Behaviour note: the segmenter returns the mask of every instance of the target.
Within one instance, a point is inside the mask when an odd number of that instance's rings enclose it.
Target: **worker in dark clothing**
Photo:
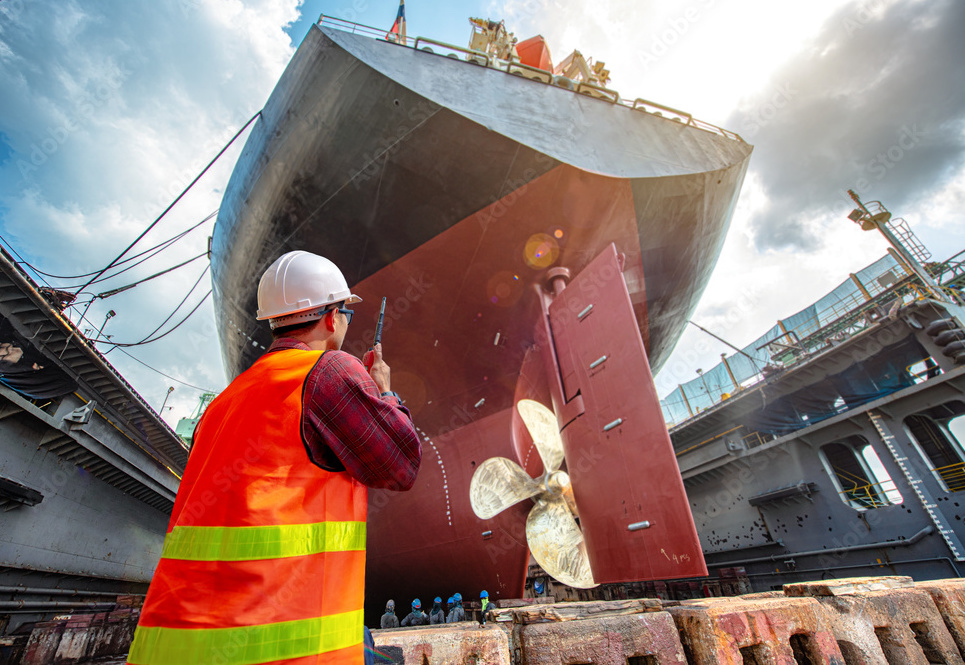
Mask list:
[[[412,610],[402,621],[401,623],[402,627],[428,625],[429,623],[429,619],[425,613],[421,610],[421,601],[417,598],[412,601]]]
[[[385,611],[381,618],[381,629],[390,628],[395,628],[399,627],[399,620],[395,613],[395,605],[394,600],[388,600]]]
[[[436,597],[434,600],[434,604],[429,616],[431,625],[440,624],[444,624],[446,617],[445,611],[442,606],[442,601],[441,597]]]
[[[462,598],[461,593],[457,593],[453,595],[453,605],[446,619],[446,623],[455,623],[465,620],[465,611],[462,605]]]

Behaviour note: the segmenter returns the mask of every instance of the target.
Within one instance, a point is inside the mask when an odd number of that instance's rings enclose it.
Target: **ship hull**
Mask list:
[[[550,268],[563,265],[575,274],[612,242],[624,256],[624,274],[639,329],[655,371],[670,353],[714,267],[745,171],[751,148],[739,140],[486,68],[370,39],[314,28],[300,47],[255,126],[226,191],[213,241],[212,262],[217,315],[227,373],[232,377],[250,365],[271,342],[266,325],[254,320],[256,285],[261,272],[281,253],[302,248],[334,259],[362,299],[344,349],[360,355],[371,342],[381,296],[388,297],[383,343],[393,378],[423,438],[424,463],[415,487],[405,494],[373,491],[370,496],[367,620],[372,621],[390,593],[400,604],[415,596],[474,594],[485,587],[494,597],[517,597],[522,593],[528,556],[523,529],[527,506],[517,506],[486,522],[474,517],[467,491],[476,465],[493,456],[517,457],[511,436],[513,400],[525,354],[534,344],[534,325],[541,313],[537,294]]]

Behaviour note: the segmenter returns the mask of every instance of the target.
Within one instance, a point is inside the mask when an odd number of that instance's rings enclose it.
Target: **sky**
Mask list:
[[[545,0],[408,1],[408,32],[458,44],[468,42],[470,15],[504,20],[520,39],[542,33],[557,60],[575,49],[608,65],[614,87],[627,98],[641,97],[688,111],[696,117],[739,133],[756,148],[717,268],[692,319],[740,347],[760,335],[776,321],[801,309],[886,252],[885,241],[848,221],[847,188],[856,188],[865,200],[879,200],[908,222],[938,260],[965,248],[965,39],[965,3],[954,0],[893,0],[782,2],[755,0],[599,0],[583,3]],[[67,279],[46,278],[52,285],[78,287],[118,255],[151,224],[264,103],[299,42],[321,14],[388,29],[399,7],[394,0],[175,0],[159,3],[142,0],[0,0],[0,234],[30,266]],[[113,342],[133,343],[169,329],[198,304],[197,312],[165,338],[141,346],[100,349],[156,409],[168,398],[163,416],[172,425],[195,409],[201,389],[220,390],[226,384],[214,324],[205,257],[118,295],[94,300],[80,329],[103,329]],[[133,255],[195,226],[218,208],[222,192],[247,133],[243,134],[133,250]],[[661,395],[716,363],[727,347],[689,326],[657,380]],[[155,257],[86,290],[97,295],[149,276],[205,252],[214,221],[206,221]]]

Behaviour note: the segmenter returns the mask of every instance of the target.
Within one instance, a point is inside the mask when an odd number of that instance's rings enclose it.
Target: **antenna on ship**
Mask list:
[[[847,217],[859,225],[865,231],[878,229],[890,244],[901,263],[917,276],[932,296],[940,302],[953,302],[925,268],[923,264],[931,258],[931,254],[913,232],[905,220],[900,218],[892,219],[892,213],[879,201],[871,201],[865,204],[854,190],[849,189],[848,193],[853,201],[858,205]]]

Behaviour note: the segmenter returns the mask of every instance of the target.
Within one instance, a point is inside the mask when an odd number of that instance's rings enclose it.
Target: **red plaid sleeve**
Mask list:
[[[358,358],[341,351],[327,351],[307,377],[303,397],[302,437],[311,460],[323,469],[334,471],[344,470],[367,487],[395,490],[407,490],[413,487],[421,461],[422,448],[408,411],[395,397],[380,398],[377,386]]]

